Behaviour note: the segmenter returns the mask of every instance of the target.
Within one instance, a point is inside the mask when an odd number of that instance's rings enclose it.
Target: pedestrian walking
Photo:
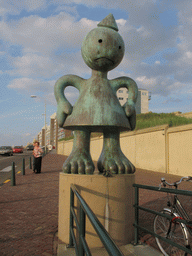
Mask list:
[[[41,173],[41,167],[42,157],[43,151],[39,145],[39,142],[37,141],[33,144],[35,145],[33,150],[34,162],[33,171],[36,173]]]

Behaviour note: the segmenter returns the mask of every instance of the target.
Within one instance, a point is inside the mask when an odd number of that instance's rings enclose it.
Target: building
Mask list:
[[[58,140],[63,139],[61,138],[65,138],[65,132],[64,128],[58,128]]]
[[[40,145],[40,146],[44,147],[46,145],[44,144],[49,145],[50,145],[50,138],[51,138],[50,134],[51,132],[50,125],[46,125],[46,129],[45,130],[45,126],[43,126],[41,131],[39,132],[37,136],[37,140],[39,141]],[[45,137],[45,133],[46,131],[46,135]]]
[[[50,145],[51,145],[55,147],[57,147],[58,129],[58,125],[56,117],[56,113],[55,112],[52,116],[51,114],[50,121]]]
[[[57,141],[60,139],[65,138],[71,136],[73,132],[68,130],[66,130],[63,128],[58,127],[58,125],[56,117],[56,113],[54,113],[50,118],[50,125],[48,126],[47,127],[46,137],[47,145],[51,145],[55,147],[57,147]]]
[[[50,143],[50,125],[46,125],[46,145],[49,145]]]
[[[149,104],[149,100],[151,99],[151,95],[147,90],[143,89],[139,89],[138,92],[138,96],[136,104],[136,113],[138,114],[145,113],[149,112],[148,108]],[[128,90],[125,88],[120,88],[117,92],[117,96],[121,105],[123,106],[126,102],[128,98]]]
[[[37,140],[39,141],[41,147],[42,143],[42,131],[40,131],[37,136]]]

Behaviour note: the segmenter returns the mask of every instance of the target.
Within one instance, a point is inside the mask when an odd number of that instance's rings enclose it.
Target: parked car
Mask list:
[[[25,148],[28,150],[33,150],[34,148],[34,146],[33,145],[29,145]]]
[[[0,149],[0,155],[8,155],[12,156],[13,154],[13,150],[11,146],[1,146]]]
[[[13,149],[13,153],[23,153],[23,147],[21,146],[15,146]]]

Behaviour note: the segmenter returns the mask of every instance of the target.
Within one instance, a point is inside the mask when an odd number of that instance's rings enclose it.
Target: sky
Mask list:
[[[149,111],[160,113],[166,113],[180,111],[184,113],[192,111],[192,103],[191,99],[192,91],[191,85],[192,75],[192,0],[186,0],[101,0],[21,0],[17,1],[11,0],[0,0],[0,78],[1,82],[0,105],[0,145],[25,145],[33,140],[44,125],[46,111],[46,123],[50,124],[50,117],[56,110],[57,106],[54,94],[54,84],[62,75],[73,74],[88,79],[91,75],[91,70],[84,62],[81,55],[81,45],[85,36],[103,19],[111,12],[114,16],[125,45],[125,54],[121,63],[113,70],[108,73],[108,80],[121,76],[127,76],[135,80],[139,88],[148,90],[152,94],[149,103]],[[66,97],[73,105],[78,97],[78,90],[68,87],[65,92]],[[36,95],[36,98],[31,98],[31,95]]]

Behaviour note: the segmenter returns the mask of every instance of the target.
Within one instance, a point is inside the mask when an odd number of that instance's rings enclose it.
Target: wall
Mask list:
[[[166,167],[165,154],[165,136],[164,132],[168,126],[166,125],[157,127],[139,130],[138,131],[123,133],[120,138],[121,148],[123,152],[132,163],[138,168],[146,169],[155,171],[164,172]]]
[[[192,176],[192,124],[170,128],[166,125],[135,131],[122,133],[120,137],[120,142],[122,151],[131,162],[138,168],[145,169],[158,172],[174,174],[182,176],[187,175]],[[100,155],[102,149],[103,143],[103,136],[91,139],[91,144],[90,150],[93,161],[97,161]],[[69,155],[72,149],[73,141],[65,141],[59,142],[58,150],[58,154]]]
[[[190,124],[191,125],[186,125],[178,127],[169,128],[168,131],[168,148],[169,146],[168,153],[168,160],[169,158],[168,165],[169,173],[184,176],[192,176],[192,125]]]
[[[188,118],[192,118],[192,112],[188,112],[184,113],[180,112],[174,112],[176,115]]]

